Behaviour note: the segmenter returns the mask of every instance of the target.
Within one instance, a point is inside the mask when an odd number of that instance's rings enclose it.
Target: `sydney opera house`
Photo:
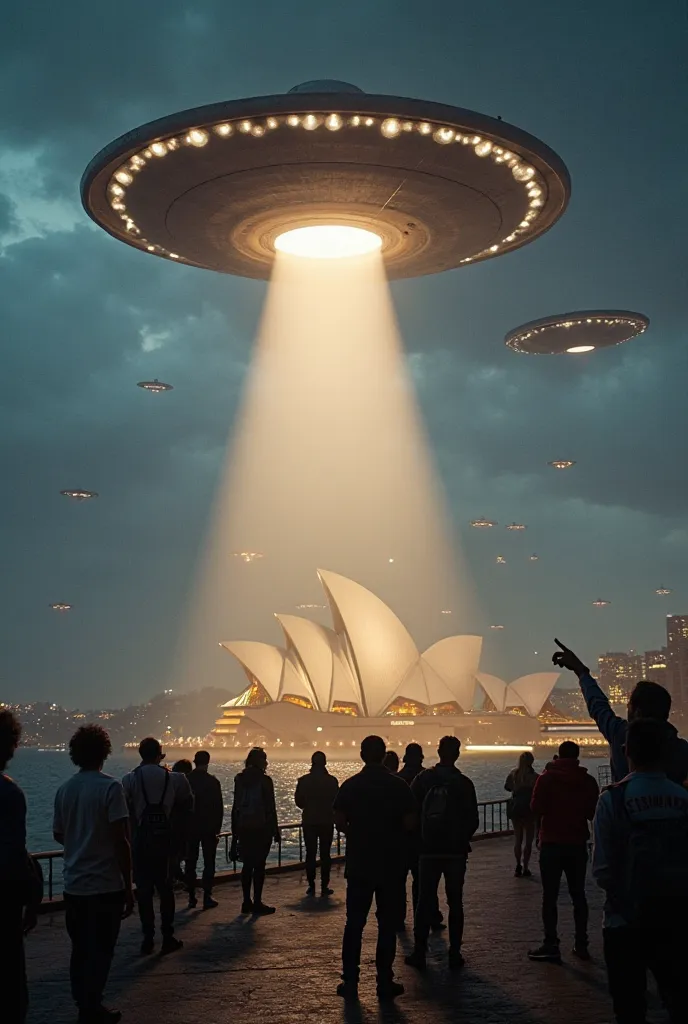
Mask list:
[[[367,733],[380,733],[392,746],[403,746],[411,740],[433,745],[442,734],[457,733],[465,744],[534,744],[540,742],[543,723],[561,720],[548,700],[559,675],[555,672],[531,674],[508,684],[497,677],[480,672],[481,636],[447,636],[420,653],[406,628],[390,608],[362,585],[333,572],[320,570],[318,574],[331,612],[332,628],[293,614],[276,614],[285,639],[282,647],[254,641],[226,641],[221,644],[242,666],[249,685],[226,705],[210,737],[215,747],[243,747],[254,743],[282,749],[313,747],[356,748]]]

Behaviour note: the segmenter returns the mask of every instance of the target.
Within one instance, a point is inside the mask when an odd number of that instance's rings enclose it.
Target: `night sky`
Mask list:
[[[49,699],[81,707],[116,706],[146,697],[166,686],[197,559],[203,548],[215,486],[244,381],[266,285],[178,266],[134,252],[93,226],[80,206],[77,184],[94,152],[132,127],[176,110],[230,98],[283,92],[299,82],[328,77],[352,82],[369,92],[431,99],[499,116],[540,138],[562,157],[572,176],[569,211],[548,234],[514,254],[438,276],[396,283],[393,294],[413,376],[461,545],[489,620],[508,627],[486,639],[482,668],[515,676],[547,667],[555,633],[591,660],[603,651],[660,647],[667,613],[688,613],[688,490],[684,449],[688,430],[685,242],[688,226],[685,198],[688,21],[683,0],[575,0],[568,2],[353,0],[346,4],[232,4],[219,0],[57,4],[43,1],[5,8],[0,43],[0,283],[2,372],[0,376],[0,617],[0,700]],[[643,311],[652,325],[640,340],[587,357],[520,358],[502,345],[505,332],[525,321],[559,311],[603,307]],[[98,501],[75,506],[58,494],[66,486],[97,490]],[[152,376],[174,383],[175,391],[157,398],[134,387]],[[492,532],[471,530],[467,522],[482,514],[501,523]],[[557,473],[546,464],[557,457],[577,460],[574,469]],[[49,610],[53,601],[69,601],[75,609],[64,617]],[[512,519],[529,524],[525,534],[505,533]],[[226,686],[237,689],[239,679],[228,658]],[[604,610],[591,607],[597,596],[613,602]],[[673,588],[669,598],[653,594],[661,586]]]

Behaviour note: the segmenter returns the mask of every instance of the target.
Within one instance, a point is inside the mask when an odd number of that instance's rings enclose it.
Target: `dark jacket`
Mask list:
[[[273,782],[261,769],[251,766],[246,768],[235,776],[234,787],[234,795],[231,814],[231,825],[233,836],[240,836],[242,831],[248,827],[242,821],[242,809],[247,803],[258,802],[262,808],[263,822],[257,826],[249,826],[252,831],[264,831],[272,836],[278,836],[278,823]]]
[[[450,856],[469,853],[471,849],[470,840],[479,827],[479,816],[475,788],[473,782],[456,767],[438,765],[419,773],[410,787],[418,806],[421,835],[421,855],[433,854]],[[423,834],[423,804],[426,796],[434,787],[447,786],[452,794],[452,819],[445,831],[431,841]]]
[[[424,770],[422,762],[416,761],[410,761],[405,763],[397,774],[410,786],[416,777]]]
[[[194,798],[194,808],[190,823],[191,831],[200,835],[204,834],[217,835],[222,829],[224,814],[224,804],[221,785],[217,778],[206,770],[197,768],[187,776]]]
[[[610,745],[611,772],[614,781],[619,782],[627,776],[630,770],[624,750],[628,728],[627,720],[615,714],[606,695],[597,682],[588,672],[578,677],[582,693],[587,705],[589,715],[594,720],[603,736]],[[683,784],[688,778],[688,742],[684,739],[680,738],[674,726],[667,722],[668,752],[668,760],[665,766],[667,777],[678,784]]]
[[[599,793],[598,783],[576,759],[561,757],[550,764],[538,778],[534,788],[531,804],[532,811],[540,818],[540,844],[551,843],[571,845],[584,845],[590,836],[588,824],[594,817]]]
[[[338,780],[324,768],[311,768],[310,772],[298,779],[294,799],[296,806],[302,810],[302,824],[307,825],[329,825],[334,823],[334,815],[333,804],[338,792],[339,786]]]

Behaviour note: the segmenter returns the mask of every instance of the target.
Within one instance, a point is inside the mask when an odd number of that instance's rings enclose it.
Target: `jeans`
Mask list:
[[[571,844],[543,843],[540,852],[540,871],[543,890],[542,915],[543,920],[545,945],[559,946],[557,904],[562,874],[566,876],[568,889],[573,905],[575,932],[575,940],[578,945],[588,946],[588,906],[585,891],[585,885],[588,857],[587,844]]]
[[[124,904],[124,891],[93,895],[80,895],[64,894],[65,908],[65,923],[72,945],[70,968],[71,989],[74,1000],[81,1011],[88,1012],[98,1009],[102,1005],[103,993],[108,977],[119,932]]]
[[[144,937],[153,938],[155,931],[154,895],[157,890],[160,901],[161,934],[165,937],[171,937],[174,932],[175,898],[169,860],[164,859],[156,862],[142,861],[134,862],[134,874],[139,915]]]
[[[362,937],[372,903],[375,897],[378,929],[376,956],[377,982],[379,986],[388,985],[393,979],[393,965],[396,952],[396,929],[403,902],[403,876],[392,874],[391,878],[378,879],[348,878],[346,896],[346,921],[342,945],[343,981],[356,986],[359,980]]]
[[[185,883],[190,894],[195,891],[197,878],[196,877],[200,850],[202,850],[203,861],[202,887],[204,892],[210,894],[212,891],[215,873],[218,838],[216,834],[212,832],[199,834],[193,833],[189,836],[185,866]]]
[[[419,888],[414,927],[414,940],[416,948],[421,951],[426,950],[429,933],[437,912],[438,902],[438,890],[440,879],[444,874],[446,895],[449,911],[448,920],[449,950],[458,953],[462,944],[464,925],[463,890],[468,857],[464,854],[448,856],[421,855],[419,863]]]
[[[683,921],[674,935],[649,934],[631,927],[607,928],[603,931],[604,951],[609,987],[618,1024],[644,1024],[646,1017],[646,978],[648,970],[652,973],[672,1024],[685,1023],[688,1004],[688,984],[685,965],[688,958],[688,944]]]
[[[312,825],[303,824],[303,834],[306,855],[305,860],[306,875],[309,885],[314,885],[316,877],[316,865],[318,845],[320,849],[321,884],[323,888],[327,887],[330,881],[331,865],[331,849],[335,827],[331,824]]]
[[[26,974],[23,928],[24,898],[17,883],[3,882],[0,886],[0,995],[3,1024],[23,1024],[26,1018],[28,1007],[28,992]]]

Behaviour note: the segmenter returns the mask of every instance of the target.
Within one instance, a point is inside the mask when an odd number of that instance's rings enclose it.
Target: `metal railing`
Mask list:
[[[304,864],[305,845],[303,835],[303,827],[301,822],[288,822],[278,826],[278,841],[276,845],[276,853],[271,855],[269,860],[278,870],[288,865],[297,866]],[[507,811],[508,798],[478,802],[480,825],[475,837],[499,836],[508,833],[510,826]],[[31,857],[40,862],[47,861],[48,871],[45,880],[47,891],[47,901],[52,902],[56,897],[55,887],[56,883],[54,865],[55,860],[62,860],[63,850],[34,852]],[[224,842],[224,853],[225,863],[232,866],[232,872],[237,872],[237,861],[231,855],[231,847],[232,833],[230,829],[219,833],[219,840]],[[345,851],[345,835],[335,829],[334,842],[337,857],[341,857]],[[284,835],[296,832],[296,837],[284,841]]]

